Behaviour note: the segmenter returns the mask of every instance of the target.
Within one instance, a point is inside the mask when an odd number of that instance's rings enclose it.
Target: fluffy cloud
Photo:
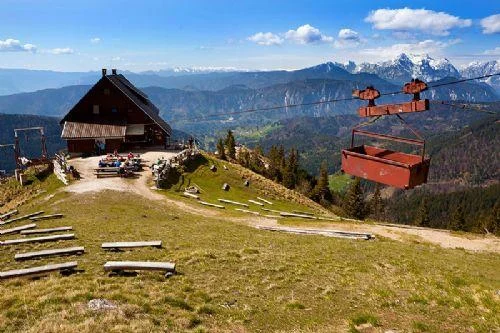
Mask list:
[[[484,51],[484,54],[487,55],[500,56],[500,47],[496,47],[496,48]]]
[[[97,37],[93,37],[95,38],[91,38],[90,41],[92,44],[96,44],[101,42],[101,38]]]
[[[441,54],[444,49],[451,45],[453,45],[462,42],[457,39],[445,42],[432,40],[428,39],[430,40],[426,40],[414,43],[403,43],[395,44],[388,46],[383,46],[375,48],[370,48],[359,51],[364,54],[383,59],[393,58],[394,56],[402,53],[423,54]]]
[[[379,9],[371,12],[365,19],[366,22],[372,23],[374,28],[380,30],[395,30],[404,31],[417,30],[443,36],[448,35],[450,29],[454,28],[469,27],[473,22],[469,19],[462,19],[444,12],[436,12],[431,10],[421,9],[411,9],[406,7],[401,9]]]
[[[333,37],[328,36],[321,33],[320,30],[308,24],[306,24],[299,27],[295,30],[290,30],[284,35],[287,40],[300,44],[323,43],[329,43],[333,42]]]
[[[483,33],[488,34],[500,33],[500,14],[495,14],[497,15],[492,15],[482,19],[480,23],[483,29]]]
[[[361,39],[358,32],[348,28],[344,28],[339,31],[338,35],[338,39],[334,42],[335,47],[340,48],[344,48],[358,46],[361,41]]]
[[[4,40],[0,40],[0,52],[36,52],[36,46],[32,44],[23,44],[18,40],[9,38],[9,39]]]
[[[56,48],[46,51],[49,53],[57,55],[66,54],[73,54],[74,52],[74,50],[70,48]]]
[[[247,38],[249,40],[256,43],[260,45],[270,46],[271,45],[279,45],[283,43],[283,39],[277,35],[270,32],[265,33],[261,32],[259,32]]]

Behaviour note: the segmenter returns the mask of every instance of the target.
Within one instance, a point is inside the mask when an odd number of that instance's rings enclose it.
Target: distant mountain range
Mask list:
[[[474,62],[458,70],[447,58],[435,59],[427,55],[413,55],[401,54],[392,60],[374,64],[370,63],[357,64],[351,61],[344,64],[330,62],[307,68],[291,71],[278,70],[270,71],[260,71],[238,70],[231,68],[192,68],[184,67],[135,73],[127,71],[123,72],[131,82],[140,87],[147,87],[152,86],[170,89],[195,90],[210,90],[215,91],[236,85],[240,85],[255,89],[301,80],[316,79],[346,80],[369,83],[376,86],[385,81],[399,85],[416,77],[426,81],[434,81],[450,77],[475,77],[499,72],[500,63],[496,61],[484,62]],[[0,95],[5,95],[51,88],[59,88],[71,85],[85,85],[92,84],[100,78],[100,71],[84,72],[60,72],[41,70],[11,69],[0,69]],[[500,92],[500,78],[496,77],[483,81],[492,86],[496,91]]]
[[[253,89],[240,85],[233,85],[217,91],[169,89],[158,87],[147,87],[142,89],[160,110],[160,115],[174,127],[180,130],[202,136],[212,134],[218,130],[240,126],[257,126],[273,121],[301,116],[322,117],[343,114],[353,114],[364,101],[354,100],[287,108],[256,113],[244,113],[236,115],[228,115],[214,118],[207,116],[220,113],[233,113],[256,108],[267,108],[279,105],[301,104],[336,99],[350,98],[353,89],[363,88],[372,83],[371,74],[351,74],[339,68],[334,71],[343,72],[347,79],[339,80],[325,79],[307,79],[275,84],[265,87]],[[49,89],[28,93],[0,96],[0,113],[15,114],[31,114],[62,117],[91,87],[79,85],[55,89]],[[437,88],[424,92],[423,96],[436,100],[484,102],[495,101],[498,97],[490,86],[484,83],[466,82]],[[399,91],[400,87],[378,78],[377,88],[382,92]],[[399,102],[410,98],[401,94],[394,96],[385,96],[378,101],[382,103]],[[435,83],[445,83],[455,79],[446,78]],[[296,73],[297,77],[303,77]],[[355,78],[360,81],[351,80]]]

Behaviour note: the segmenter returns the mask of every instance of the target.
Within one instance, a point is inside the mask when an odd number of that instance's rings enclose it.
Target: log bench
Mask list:
[[[43,220],[50,219],[58,219],[63,217],[63,214],[53,214],[49,215],[41,215],[28,218],[33,221]]]
[[[77,262],[68,262],[64,263],[58,264],[53,264],[28,268],[24,269],[12,270],[0,272],[0,279],[6,279],[19,277],[32,276],[37,276],[44,275],[51,272],[58,271],[62,274],[66,275],[73,272],[77,266]]]
[[[0,222],[0,225],[3,225],[11,223],[32,217],[45,213],[43,211],[39,211],[37,212],[36,212],[18,217],[3,221],[4,222]]]
[[[74,239],[76,235],[72,234],[57,234],[59,235],[55,235],[40,237],[29,238],[15,239],[0,241],[0,245],[12,245],[25,243],[40,242],[56,241]]]
[[[165,262],[151,262],[129,261],[109,261],[104,264],[104,271],[110,271],[117,274],[122,274],[126,271],[135,271],[139,270],[156,271],[161,271],[165,272],[165,277],[168,277],[174,273],[175,273],[175,263]]]
[[[251,203],[261,206],[264,206],[264,204],[255,200],[249,199],[248,201]]]
[[[151,247],[162,248],[162,241],[145,241],[143,242],[113,242],[103,243],[101,247],[106,250],[119,250],[125,248],[149,247]]]
[[[9,218],[13,215],[17,214],[18,212],[17,208],[16,210],[13,210],[8,212],[1,215],[0,216],[0,220],[4,220]]]
[[[15,255],[14,259],[18,261],[22,260],[26,260],[47,257],[51,256],[68,255],[80,255],[84,253],[84,247],[69,247],[71,248],[52,249],[33,252],[21,253]]]
[[[51,233],[56,232],[69,231],[73,230],[71,226],[62,226],[64,227],[59,227],[43,229],[24,230],[20,232],[22,235],[39,234]]]
[[[8,229],[0,229],[0,235],[4,235],[14,233],[25,231],[27,231],[27,229],[31,229],[36,227],[36,224],[32,223],[32,224],[25,225],[12,228]]]

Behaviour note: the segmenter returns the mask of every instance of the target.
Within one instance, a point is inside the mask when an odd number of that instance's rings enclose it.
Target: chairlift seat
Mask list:
[[[348,174],[369,180],[404,189],[409,189],[427,182],[428,173],[430,164],[430,159],[419,155],[409,154],[366,145],[361,145],[342,150],[342,171]]]

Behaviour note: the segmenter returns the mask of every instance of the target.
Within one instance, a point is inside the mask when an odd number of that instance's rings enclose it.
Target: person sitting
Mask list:
[[[129,160],[133,159],[134,158],[134,154],[131,152],[129,152],[129,154],[127,156]]]

